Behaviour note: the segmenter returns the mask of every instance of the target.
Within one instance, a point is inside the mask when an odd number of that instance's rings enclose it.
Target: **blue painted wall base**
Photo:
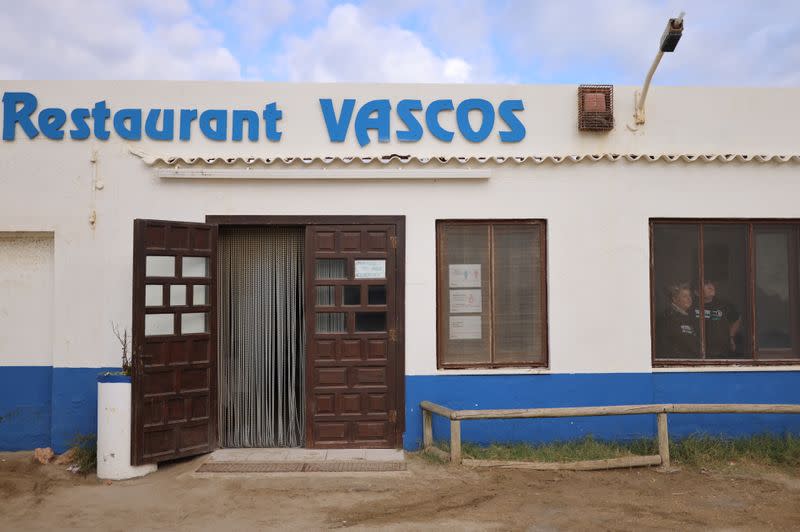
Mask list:
[[[422,438],[422,423],[419,402],[428,400],[456,409],[552,407],[664,403],[800,403],[800,372],[763,372],[636,373],[592,374],[406,376],[406,429],[403,446],[408,450],[419,450]],[[97,375],[116,368],[68,368],[0,366],[0,450],[22,450],[49,446],[62,453],[77,435],[95,433],[97,421]],[[543,442],[574,439],[590,435],[596,438],[623,440],[656,436],[655,415],[564,419],[462,421],[463,441],[485,444],[496,442]],[[737,436],[767,432],[800,434],[800,415],[670,415],[670,437],[678,438],[697,433]],[[437,439],[449,439],[447,422],[434,415],[434,434]]]
[[[0,450],[10,451],[32,449],[38,447],[52,447],[56,453],[65,452],[77,435],[95,434],[97,430],[97,374],[107,371],[115,371],[119,368],[55,368],[47,366],[0,366]]]
[[[404,448],[411,451],[420,449],[422,440],[422,422],[419,404],[424,399],[455,409],[486,409],[585,406],[668,403],[800,403],[800,372],[682,372],[678,373],[551,374],[542,375],[406,376],[406,429],[404,437]],[[482,444],[520,442],[540,443],[581,438],[590,435],[598,439],[621,440],[656,437],[655,415],[625,416],[522,420],[486,420],[462,421],[462,441]],[[673,415],[669,416],[670,437],[677,438],[699,433],[728,436],[741,436],[767,432],[780,434],[788,432],[800,434],[800,415]],[[434,439],[449,440],[449,424],[440,416],[434,416]]]

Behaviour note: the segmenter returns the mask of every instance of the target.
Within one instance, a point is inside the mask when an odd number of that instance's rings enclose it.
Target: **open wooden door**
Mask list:
[[[402,264],[398,264],[398,226],[393,224],[309,225],[306,232],[307,267],[307,397],[306,446],[317,448],[393,448],[399,446],[402,427],[402,385],[403,380],[400,320],[400,293]]]
[[[210,452],[216,447],[217,437],[216,417],[217,405],[216,367],[217,359],[216,332],[216,260],[217,226],[207,224],[136,219],[134,223],[132,338],[133,342],[132,465],[158,462]]]

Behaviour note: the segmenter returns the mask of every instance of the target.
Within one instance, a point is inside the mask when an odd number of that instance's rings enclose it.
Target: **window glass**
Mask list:
[[[794,363],[800,356],[800,222],[785,222],[697,220],[677,223],[670,221],[651,221],[652,243],[652,280],[654,331],[654,360],[659,361],[680,359],[684,362],[701,364],[728,360],[732,363],[785,360]],[[690,311],[683,312],[688,304]]]
[[[170,285],[170,306],[182,306],[186,305],[186,285]]]
[[[163,285],[145,285],[145,306],[150,307],[154,307],[163,306]]]
[[[342,333],[346,332],[346,313],[340,312],[322,312],[316,313],[315,320],[315,329],[317,333]]]
[[[149,336],[170,335],[174,334],[174,314],[145,314],[145,336]]]
[[[387,313],[383,312],[355,312],[355,332],[369,332],[386,331]]]
[[[193,285],[192,305],[209,305],[209,285]]]
[[[340,279],[346,279],[346,263],[345,259],[317,259],[315,265],[315,277],[317,280]]]
[[[543,318],[540,308],[541,297],[541,264],[539,234],[539,227],[531,225],[494,225],[494,234],[494,323],[495,361],[502,362],[527,361],[543,361]]]
[[[540,365],[546,363],[544,257],[542,251],[544,223],[499,222],[441,222],[438,226],[439,264],[439,362],[445,366],[471,366]]]
[[[700,297],[703,300],[704,329],[706,358],[739,358],[748,356],[752,351],[748,334],[749,324],[743,315],[748,303],[747,262],[747,226],[743,224],[725,224],[715,225],[705,224],[703,228],[703,273],[704,279],[702,290],[696,288],[693,292],[695,317],[700,318]]]
[[[208,313],[181,313],[181,334],[188,334],[205,333],[209,332],[208,325]]]
[[[442,255],[440,279],[440,302],[444,320],[440,318],[443,351],[441,355],[442,361],[449,364],[491,363],[490,324],[491,289],[490,282],[489,225],[482,224],[444,225],[441,241]]]
[[[778,228],[759,228],[755,234],[755,251],[756,273],[755,291],[756,309],[756,331],[757,343],[760,351],[775,349],[787,350],[792,348],[789,264],[789,230]]]
[[[344,285],[343,288],[343,305],[360,305],[361,291],[361,285]]]
[[[694,291],[698,285],[699,270],[698,259],[699,227],[695,224],[660,224],[653,227],[654,307],[656,319],[655,340],[656,358],[684,358],[693,359],[702,357],[701,339],[698,320],[693,310],[697,301]]]
[[[368,305],[386,305],[386,285],[368,285]]]
[[[173,277],[175,274],[175,257],[169,256],[146,256],[146,277]]]
[[[335,303],[335,286],[318,286],[315,288],[316,294],[316,306],[333,306]]]
[[[183,257],[182,262],[182,276],[186,278],[204,278],[209,276],[209,259],[206,257]]]

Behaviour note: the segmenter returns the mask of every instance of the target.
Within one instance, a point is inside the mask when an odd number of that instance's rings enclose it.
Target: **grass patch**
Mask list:
[[[94,434],[88,435],[77,435],[72,441],[71,449],[74,449],[73,462],[78,468],[78,471],[83,474],[87,474],[96,469],[97,461],[97,440]]]
[[[511,460],[545,462],[566,462],[614,458],[637,455],[657,454],[655,441],[645,440],[639,440],[631,442],[618,442],[598,440],[588,436],[583,439],[534,445],[525,443],[505,444],[493,444],[485,447],[469,443],[463,443],[463,453],[475,459],[496,460]]]
[[[698,435],[670,442],[671,462],[694,467],[710,466],[736,462],[746,462],[764,465],[784,467],[800,467],[800,436],[789,435],[781,436],[765,434],[733,439]],[[490,460],[553,462],[566,462],[615,458],[630,456],[659,454],[656,439],[642,439],[630,441],[603,441],[589,436],[579,440],[534,445],[522,443],[514,444],[495,444],[483,446],[465,442],[462,446],[465,457]],[[449,447],[446,442],[440,442],[436,445],[449,453]]]
[[[426,462],[437,465],[444,465],[449,463],[449,461],[445,460],[439,456],[435,454],[422,450],[419,454]],[[436,445],[441,449],[444,448],[439,444]],[[449,447],[447,451],[449,454]]]
[[[800,466],[800,436],[790,435],[778,436],[765,434],[743,438],[729,439],[699,435],[690,437],[670,444],[670,455],[672,461],[691,466],[717,465],[722,463],[739,462],[747,462],[765,465],[785,467],[795,467]]]

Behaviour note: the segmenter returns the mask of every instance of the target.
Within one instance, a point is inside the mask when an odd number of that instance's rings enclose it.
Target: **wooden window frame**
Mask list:
[[[785,226],[792,229],[789,245],[789,293],[790,302],[800,302],[800,219],[738,218],[650,218],[649,223],[649,246],[651,363],[653,367],[720,366],[800,366],[800,357],[790,358],[775,358],[763,359],[758,356],[768,354],[774,355],[786,350],[769,350],[759,351],[756,325],[755,288],[756,271],[754,241],[755,229],[760,226],[769,227]],[[696,359],[680,359],[656,358],[656,323],[657,317],[655,283],[654,229],[656,225],[668,225],[671,224],[695,224],[699,226],[698,235],[698,274],[701,280],[704,276],[703,238],[705,225],[745,225],[747,237],[746,248],[747,252],[745,273],[747,285],[747,303],[741,314],[746,317],[748,328],[746,332],[751,352],[749,358],[705,359],[705,320],[700,320],[699,329],[701,334],[702,358]],[[790,305],[792,325],[791,335],[796,349],[800,350],[800,322],[797,318],[797,305]],[[703,301],[700,297],[700,313],[703,315]]]
[[[446,370],[471,369],[532,368],[549,368],[549,351],[547,301],[547,221],[543,219],[443,219],[436,221],[436,319],[437,341],[437,368]],[[444,352],[444,333],[441,312],[443,306],[441,288],[447,285],[444,266],[445,248],[442,241],[445,226],[460,226],[478,225],[533,225],[539,227],[540,269],[539,280],[541,297],[539,303],[539,308],[542,318],[542,360],[535,362],[528,361],[510,362],[447,363],[443,360]],[[492,287],[492,300],[490,334],[490,361],[494,358],[495,341],[494,336],[494,278],[492,269],[491,279]],[[495,264],[493,243],[490,237],[488,257],[491,265]]]

